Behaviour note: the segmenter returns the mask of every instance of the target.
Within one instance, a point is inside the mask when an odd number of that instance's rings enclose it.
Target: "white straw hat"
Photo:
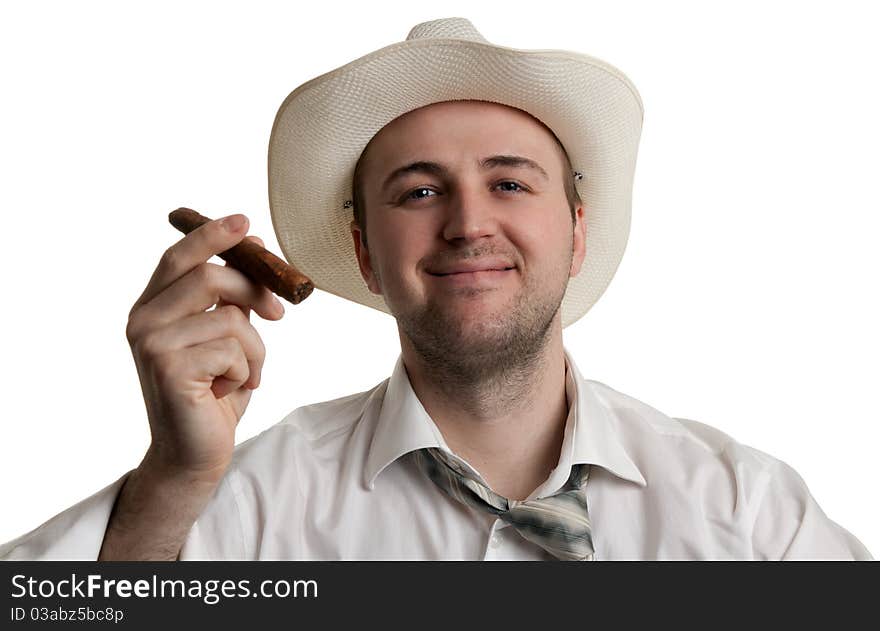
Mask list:
[[[285,100],[276,115],[269,144],[268,161],[269,202],[274,229],[284,256],[322,290],[390,314],[383,297],[370,292],[360,273],[350,232],[353,170],[361,153],[372,137],[388,123],[407,112],[433,103],[455,100],[480,100],[500,103],[526,111],[550,128],[565,147],[574,170],[584,175],[576,184],[584,205],[586,224],[586,256],[579,275],[570,279],[561,307],[563,327],[584,315],[606,289],[621,260],[629,234],[632,186],[643,117],[642,101],[633,83],[621,72],[605,62],[583,54],[558,50],[522,50],[489,44],[466,18],[447,18],[415,25],[405,41],[389,45],[300,85]]]

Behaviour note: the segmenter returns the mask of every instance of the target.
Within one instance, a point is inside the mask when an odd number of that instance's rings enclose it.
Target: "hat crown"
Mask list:
[[[408,41],[418,39],[460,39],[485,43],[489,43],[477,30],[468,19],[460,17],[453,17],[429,21],[418,24],[411,29],[406,39]]]

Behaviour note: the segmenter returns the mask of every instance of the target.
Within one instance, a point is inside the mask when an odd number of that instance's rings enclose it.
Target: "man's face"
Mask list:
[[[563,184],[563,159],[552,134],[530,115],[510,107],[479,101],[459,101],[434,104],[408,113],[386,125],[371,141],[361,167],[368,248],[362,247],[358,226],[352,221],[352,233],[363,277],[372,293],[382,294],[400,329],[424,358],[435,363],[450,358],[458,365],[468,361],[480,373],[490,372],[499,361],[521,359],[542,347],[552,324],[560,322],[559,308],[569,277],[578,274],[583,259],[585,227],[582,208],[578,208],[574,228]]]

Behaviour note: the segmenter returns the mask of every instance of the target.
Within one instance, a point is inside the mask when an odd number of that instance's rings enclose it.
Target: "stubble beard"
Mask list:
[[[551,327],[558,312],[567,286],[570,259],[565,272],[546,282],[530,277],[517,293],[504,305],[496,308],[491,315],[475,322],[463,315],[454,301],[481,300],[479,293],[492,290],[460,290],[461,294],[444,302],[432,298],[425,305],[404,313],[394,313],[400,330],[420,357],[433,385],[448,394],[454,393],[466,407],[478,408],[494,400],[493,406],[499,404],[495,395],[503,393],[511,406],[534,388],[533,377],[545,355],[545,350],[551,338]]]

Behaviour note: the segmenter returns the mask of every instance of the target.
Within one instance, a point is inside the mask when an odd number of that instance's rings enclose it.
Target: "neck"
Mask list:
[[[452,451],[476,468],[494,491],[510,499],[523,500],[547,478],[559,460],[568,410],[565,388],[565,363],[560,324],[557,317],[540,351],[518,361],[495,361],[491,370],[469,371],[466,365],[425,361],[406,340],[405,336],[401,336],[402,355],[413,390],[439,429]]]

